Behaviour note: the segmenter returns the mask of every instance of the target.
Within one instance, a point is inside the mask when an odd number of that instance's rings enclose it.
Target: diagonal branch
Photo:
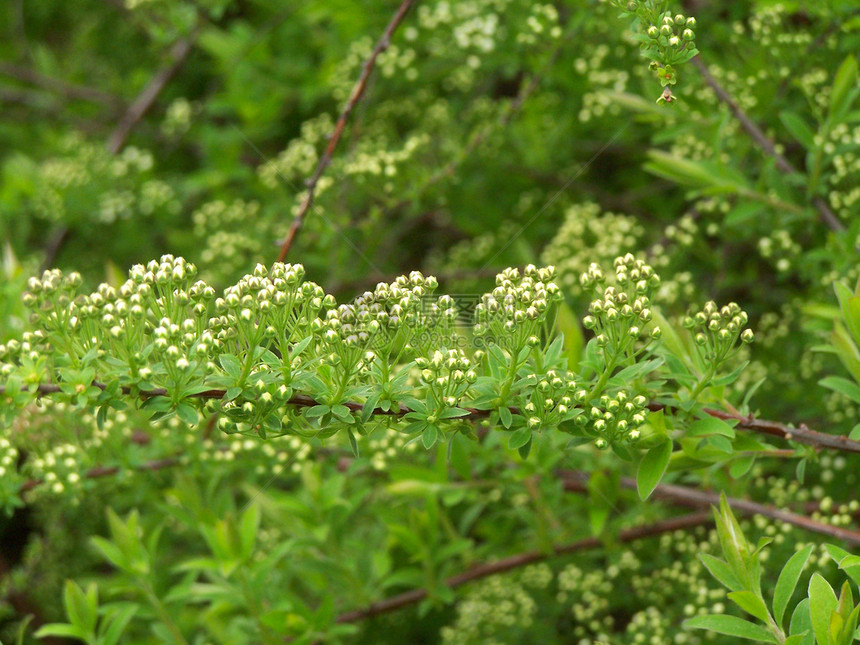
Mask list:
[[[196,32],[177,41],[170,50],[170,62],[158,71],[130,105],[109,137],[107,147],[111,154],[116,154],[122,149],[135,126],[152,107],[162,90],[181,68],[191,51],[196,37]]]
[[[567,544],[554,546],[550,552],[529,551],[515,555],[490,563],[481,564],[445,580],[443,584],[452,589],[473,581],[519,568],[557,556],[600,547],[604,544],[600,538],[592,537]],[[712,514],[705,512],[698,512],[651,524],[636,527],[620,531],[614,539],[622,544],[667,533],[707,525],[713,522]],[[392,612],[421,601],[428,597],[427,589],[414,589],[409,591],[340,615],[336,618],[337,623],[350,623]]]
[[[294,219],[286,237],[281,246],[278,261],[283,262],[291,247],[308,211],[312,208],[316,188],[319,180],[329,164],[350,116],[353,110],[364,94],[368,80],[373,70],[378,55],[388,48],[393,34],[405,17],[411,7],[418,0],[404,0],[400,6],[372,51],[370,56],[363,65],[361,74],[338,120],[323,154],[320,159],[312,176],[307,182],[307,194]]]
[[[720,101],[726,104],[730,110],[750,136],[763,151],[774,159],[779,170],[786,174],[798,174],[799,172],[790,161],[777,151],[774,143],[767,136],[749,117],[729,93],[716,80],[712,75],[699,54],[691,60],[699,71],[705,83],[711,87]],[[815,196],[812,200],[822,222],[835,232],[844,231],[844,226],[822,197]]]
[[[860,532],[842,527],[832,526],[812,519],[804,515],[749,500],[731,497],[726,499],[733,509],[746,515],[761,515],[777,521],[784,522],[805,530],[844,541],[855,546],[860,545]],[[704,508],[719,505],[720,497],[718,493],[672,484],[659,484],[654,490],[652,497],[669,501],[676,505],[694,508]],[[588,474],[577,471],[559,471],[565,490],[576,492],[587,492]],[[620,484],[626,488],[637,490],[637,483],[633,478],[623,477]]]
[[[118,154],[124,146],[132,131],[147,112],[151,109],[159,95],[167,84],[181,68],[191,51],[196,37],[196,31],[187,37],[179,40],[171,47],[170,56],[171,62],[157,71],[148,83],[124,112],[117,125],[108,138],[106,146],[110,154]],[[47,269],[53,262],[59,250],[65,241],[69,231],[68,227],[62,226],[49,237],[45,249],[45,257],[41,265],[41,270]]]

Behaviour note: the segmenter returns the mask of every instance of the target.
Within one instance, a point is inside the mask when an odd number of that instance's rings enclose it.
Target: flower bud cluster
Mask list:
[[[744,327],[748,321],[748,315],[734,302],[720,308],[711,300],[699,311],[685,317],[683,321],[683,326],[690,331],[698,351],[705,363],[715,369],[734,353],[736,344],[739,338],[743,344],[752,343],[754,336],[752,330]]]
[[[391,284],[379,283],[373,292],[367,291],[355,299],[354,305],[359,312],[367,312],[368,320],[374,320],[385,333],[382,338],[390,341],[400,329],[410,331],[407,336],[414,334],[423,328],[432,327],[439,315],[440,308],[436,303],[426,306],[438,286],[436,278],[432,276],[425,276],[416,270],[405,276],[398,276]],[[450,296],[443,296],[450,301]]]
[[[81,275],[76,272],[64,274],[58,269],[52,269],[44,272],[41,278],[31,277],[27,283],[27,289],[22,296],[22,300],[25,306],[31,310],[30,323],[43,329],[45,333],[63,330],[70,325],[75,326],[78,321],[70,319],[69,308],[82,281]]]
[[[17,473],[18,462],[20,455],[19,451],[6,437],[0,437],[0,502],[4,497],[8,496],[11,491],[6,491],[3,484],[7,482],[13,483],[17,487],[18,482],[13,480],[18,479],[13,476]]]
[[[74,493],[80,490],[82,479],[81,473],[86,471],[91,464],[87,451],[81,450],[79,446],[68,443],[52,446],[48,452],[28,460],[26,464],[26,473],[35,480],[42,481],[51,493],[57,495],[69,492]]]
[[[585,413],[575,417],[575,424],[589,435],[596,437],[595,446],[600,449],[604,449],[614,444],[625,442],[634,442],[641,436],[640,428],[646,421],[646,408],[647,398],[641,395],[631,396],[624,390],[620,390],[613,396],[605,394],[599,397],[596,405],[592,405]]]
[[[156,212],[177,214],[181,204],[173,188],[166,183],[153,177],[154,158],[150,152],[129,145],[114,156],[103,146],[76,133],[65,137],[60,143],[60,153],[40,163],[34,173],[37,182],[32,195],[26,196],[37,217],[53,221],[111,224],[118,220],[140,216],[147,217]]]
[[[420,381],[425,384],[431,393],[437,408],[445,406],[450,407],[456,407],[467,393],[472,384],[477,380],[477,372],[473,369],[471,360],[465,356],[461,349],[434,352],[431,358],[419,357],[414,360],[420,371]],[[437,419],[428,419],[429,423],[435,423]]]
[[[325,294],[322,288],[312,282],[303,282],[304,268],[300,265],[277,263],[272,268],[271,273],[261,264],[257,265],[252,274],[245,276],[235,284],[225,289],[223,296],[215,300],[215,316],[209,320],[209,327],[220,341],[236,341],[241,348],[257,347],[267,341],[273,342],[278,349],[285,349],[290,341],[294,342],[310,331],[314,320],[322,309],[334,305],[333,299]]]
[[[575,415],[576,406],[587,399],[587,390],[578,387],[572,373],[562,373],[556,370],[550,370],[540,378],[532,390],[528,402],[519,410],[524,416],[528,427],[533,430],[545,427],[557,427],[564,421],[572,419]]]
[[[555,236],[542,253],[542,260],[557,267],[559,284],[568,296],[574,295],[581,291],[578,279],[582,272],[586,271],[592,262],[610,262],[627,250],[637,248],[644,233],[643,227],[633,217],[607,212],[601,212],[601,207],[594,203],[588,202],[572,206],[567,210],[564,221]]]
[[[583,287],[594,291],[599,296],[590,303],[588,316],[583,319],[584,328],[594,331],[597,345],[602,348],[608,361],[628,351],[639,339],[645,339],[646,343],[661,337],[660,327],[648,325],[652,321],[651,299],[654,292],[660,285],[660,278],[651,267],[629,254],[615,259],[615,285],[608,285],[600,268],[594,263],[579,278]]]
[[[266,234],[260,230],[262,222],[266,222],[258,202],[238,199],[231,202],[215,200],[203,204],[192,213],[195,237],[202,241],[203,247],[199,254],[202,274],[209,279],[224,283],[232,282],[238,276],[242,275],[252,263],[254,259],[264,254],[264,247],[260,237]]]
[[[648,38],[660,48],[664,50],[679,52],[684,50],[687,46],[694,47],[695,34],[694,29],[696,25],[695,17],[686,17],[680,14],[673,16],[668,11],[663,17],[659,25],[650,25],[647,30]],[[670,58],[667,63],[673,62]]]
[[[496,287],[490,294],[484,294],[475,311],[476,323],[474,333],[479,336],[492,332],[499,337],[511,334],[515,332],[525,340],[533,337],[540,327],[547,319],[552,305],[562,299],[561,291],[555,281],[555,266],[537,268],[533,265],[527,265],[522,274],[515,268],[509,268],[496,276]]]

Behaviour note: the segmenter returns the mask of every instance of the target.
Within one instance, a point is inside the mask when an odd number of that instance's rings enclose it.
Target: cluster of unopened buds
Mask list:
[[[522,411],[526,419],[526,424],[530,429],[535,430],[543,426],[554,427],[574,416],[577,404],[584,402],[588,394],[585,389],[577,388],[577,384],[570,373],[562,374],[554,370],[550,370],[537,383],[531,394],[530,400],[524,405]]]
[[[585,328],[594,331],[597,345],[615,355],[625,351],[639,339],[656,340],[661,336],[660,327],[652,326],[646,333],[646,328],[652,319],[651,295],[660,284],[660,279],[650,266],[629,254],[615,261],[615,286],[607,285],[601,269],[594,263],[580,278],[583,288],[595,290],[598,297],[591,302],[588,315],[582,320]]]
[[[561,291],[555,281],[555,266],[540,268],[527,264],[522,275],[517,268],[508,268],[496,277],[496,286],[492,292],[482,296],[482,301],[476,307],[475,314],[476,318],[475,335],[481,335],[490,331],[511,333],[526,323],[541,323],[546,320],[550,305],[562,299]],[[525,329],[534,329],[535,325],[528,325]]]
[[[667,13],[663,18],[660,25],[651,25],[647,31],[648,37],[663,46],[678,49],[682,48],[684,44],[694,41],[695,37],[694,29],[696,22],[695,17],[686,17],[681,14],[675,15],[674,17]]]
[[[647,398],[641,395],[630,397],[626,391],[620,390],[613,396],[604,393],[598,400],[598,405],[594,405],[587,412],[576,417],[575,424],[589,434],[596,436],[595,446],[600,449],[604,449],[613,444],[624,441],[631,442],[636,441],[641,435],[640,427],[646,422],[646,408]]]
[[[442,314],[450,313],[450,296],[442,296],[437,304],[430,300],[438,285],[436,278],[414,271],[407,276],[400,276],[391,283],[379,283],[373,292],[368,291],[357,297],[353,304],[359,312],[368,311],[371,320],[375,320],[385,333],[379,335],[373,344],[374,352],[385,354],[398,331],[405,330],[406,349],[414,349],[413,344],[421,338],[423,332],[436,329],[438,323],[444,320]],[[444,308],[439,303],[445,302]]]
[[[419,357],[415,359],[415,364],[420,370],[420,379],[434,395],[436,402],[451,407],[457,406],[470,387],[477,379],[477,375],[472,367],[472,363],[461,350],[449,350],[445,351],[436,351],[431,358]]]
[[[44,272],[41,279],[34,277],[30,278],[27,283],[27,290],[22,297],[23,304],[32,311],[30,322],[51,329],[63,328],[69,325],[68,307],[74,298],[77,289],[82,281],[81,274],[74,272],[64,275],[59,269],[52,269]]]
[[[748,315],[734,302],[720,308],[714,301],[707,302],[702,310],[694,313],[684,318],[683,325],[693,336],[694,341],[703,359],[709,364],[718,365],[728,357],[739,338],[744,345],[753,342],[755,336],[750,328],[743,329],[748,321]]]
[[[312,322],[323,308],[334,307],[334,298],[326,295],[320,286],[312,282],[303,282],[304,268],[300,265],[276,264],[270,273],[263,265],[258,264],[251,275],[245,276],[234,285],[227,288],[222,297],[215,300],[215,317],[210,320],[210,326],[220,339],[239,338],[246,347],[255,347],[264,339],[279,339],[286,342],[309,331]]]

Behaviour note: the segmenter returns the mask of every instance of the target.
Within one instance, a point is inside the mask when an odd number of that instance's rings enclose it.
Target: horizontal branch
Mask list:
[[[757,419],[750,415],[745,415],[712,409],[705,409],[704,412],[710,416],[724,420],[735,420],[739,422],[737,427],[746,430],[816,447],[854,453],[860,453],[860,442],[851,439],[843,435],[833,435],[809,429],[804,423],[796,428],[777,422]]]
[[[600,547],[604,544],[600,538],[592,537],[567,544],[554,546],[550,552],[530,551],[511,556],[494,562],[479,565],[445,580],[444,584],[451,589],[490,576],[506,572],[557,556]],[[680,530],[685,530],[713,523],[711,513],[699,512],[651,524],[636,527],[620,531],[614,539],[622,544]],[[415,589],[340,615],[336,620],[337,623],[350,623],[391,612],[419,602],[428,597],[427,589]]]
[[[176,457],[169,457],[147,461],[132,468],[135,471],[155,471],[179,465],[180,459]],[[118,466],[97,466],[88,470],[83,476],[86,479],[95,479],[112,476],[120,472],[121,468]],[[33,489],[44,483],[44,479],[32,479],[23,483],[19,490],[22,493]]]
[[[803,424],[796,429],[780,422],[757,419],[751,416],[705,408],[704,412],[710,416],[724,420],[734,420],[738,422],[736,428],[800,443],[822,449],[827,449],[860,454],[860,443],[845,436],[828,434],[810,429]],[[311,407],[321,404],[316,399],[304,394],[296,394],[286,403],[301,407]],[[467,413],[461,420],[479,420],[488,418],[493,411],[464,407]],[[209,389],[190,396],[193,398],[221,400],[227,391],[222,389]],[[378,407],[372,412],[375,416],[402,416],[412,411],[402,406],[399,410],[384,410]],[[55,384],[40,384],[36,390],[39,395],[45,395],[60,392],[62,388]],[[169,395],[168,391],[162,387],[140,393],[141,398],[148,398]],[[363,404],[355,402],[348,401],[341,404],[354,412],[363,411]],[[106,385],[94,381],[94,386],[104,390]],[[519,414],[518,408],[509,408],[513,414]],[[652,405],[650,409],[663,409],[661,405]],[[122,387],[123,393],[130,394],[129,388]],[[5,387],[0,386],[0,396],[5,392]]]
[[[860,546],[860,532],[842,527],[832,526],[812,519],[804,515],[749,500],[728,497],[727,500],[732,509],[746,515],[761,515],[777,521],[784,522],[805,530],[844,541],[855,546]],[[699,490],[694,488],[671,484],[659,484],[652,494],[653,498],[669,501],[676,505],[694,508],[704,508],[720,505],[720,495],[715,492]],[[559,471],[565,490],[582,493],[587,491],[588,474],[577,471]],[[623,477],[620,484],[626,488],[637,490],[637,484],[633,478]]]
[[[392,36],[416,0],[404,0],[385,29],[383,34],[374,47],[369,57],[362,67],[362,71],[338,120],[313,174],[307,182],[307,194],[299,209],[281,246],[278,258],[279,263],[284,261],[307,214],[313,204],[317,184],[330,162],[350,116],[353,110],[363,96],[366,89],[367,83],[375,65],[377,57],[390,46]]]
[[[774,143],[767,136],[748,116],[734,99],[719,83],[712,75],[699,54],[691,60],[699,71],[706,84],[710,86],[720,101],[724,102],[735,117],[750,136],[763,151],[774,159],[779,170],[786,174],[799,174],[799,172],[788,159],[778,152]],[[823,223],[836,232],[844,231],[844,226],[827,204],[821,197],[815,196],[812,201]]]
[[[1,74],[27,84],[34,85],[61,95],[69,99],[83,100],[101,104],[113,109],[120,108],[123,104],[123,100],[116,96],[100,90],[67,82],[56,78],[46,76],[32,69],[5,62],[0,62],[0,74]]]

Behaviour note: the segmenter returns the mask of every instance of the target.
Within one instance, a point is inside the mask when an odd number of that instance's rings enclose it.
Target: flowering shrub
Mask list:
[[[466,643],[689,644],[752,641],[785,645],[849,645],[859,639],[860,293],[856,7],[840,0],[819,3],[626,1],[519,3],[508,0],[406,0],[381,3],[258,3],[125,0],[86,8],[56,2],[10,7],[0,65],[0,224],[3,234],[0,304],[0,640],[21,643]]]

